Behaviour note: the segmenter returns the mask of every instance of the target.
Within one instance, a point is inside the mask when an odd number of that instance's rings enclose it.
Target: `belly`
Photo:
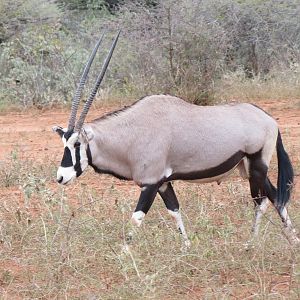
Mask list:
[[[223,162],[216,166],[202,170],[194,170],[190,172],[179,172],[179,170],[172,173],[167,179],[170,180],[184,180],[194,182],[198,182],[202,183],[209,182],[218,181],[227,176],[237,167],[244,157],[244,153],[241,151],[239,151],[233,155],[229,158]]]
[[[230,170],[222,174],[215,176],[206,178],[190,180],[185,180],[192,183],[205,183],[216,182],[220,183],[222,181],[231,174],[233,173],[233,172],[239,164],[239,163],[236,165]]]

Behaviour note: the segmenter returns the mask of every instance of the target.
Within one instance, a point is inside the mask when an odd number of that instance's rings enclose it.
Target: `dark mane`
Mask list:
[[[257,105],[252,103],[250,103],[251,105],[259,109],[265,113],[272,118],[273,118],[270,114],[263,109]]]
[[[130,105],[128,105],[114,111],[106,113],[106,114],[93,120],[92,121],[92,122],[96,122],[100,121],[113,117],[117,116],[121,113],[127,110],[135,105],[146,97],[147,96],[144,96]]]

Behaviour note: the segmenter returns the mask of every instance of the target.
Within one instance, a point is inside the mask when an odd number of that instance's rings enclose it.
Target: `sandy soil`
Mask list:
[[[22,113],[17,113],[11,112],[4,115],[0,115],[0,167],[10,160],[14,152],[18,154],[19,159],[33,159],[38,162],[48,161],[52,161],[58,164],[62,156],[62,144],[60,138],[51,131],[52,125],[57,125],[66,126],[69,115],[68,109],[51,109],[53,110],[41,111],[33,110]],[[255,103],[268,112],[278,121],[283,138],[284,144],[291,158],[292,162],[295,167],[295,178],[294,201],[300,200],[300,112],[300,100],[270,101],[258,101]],[[91,172],[81,179],[81,183],[88,184],[98,191],[104,191],[112,184],[117,185],[120,191],[124,190],[138,196],[138,188],[131,183],[113,180],[106,176],[96,176]],[[9,196],[20,202],[24,201],[23,193],[16,187],[0,188],[0,202]],[[119,107],[106,107],[101,109],[92,109],[87,120],[91,120]],[[68,195],[76,194],[76,186],[69,188]],[[58,187],[54,178],[50,184],[52,189],[57,189]],[[35,209],[32,207],[31,216],[38,214],[39,205]],[[214,193],[218,193],[222,194],[222,188],[214,190]],[[274,182],[276,174],[271,170],[271,176]],[[196,294],[201,295],[201,291],[194,290]],[[17,266],[18,273],[22,273],[22,270]],[[281,282],[283,278],[279,278],[276,283]],[[69,202],[75,197],[70,197]],[[13,265],[9,267],[13,270]]]

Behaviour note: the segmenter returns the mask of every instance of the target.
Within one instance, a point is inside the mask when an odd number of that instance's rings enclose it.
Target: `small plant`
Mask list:
[[[19,170],[21,169],[21,165],[19,160],[18,159],[18,155],[16,151],[12,151],[10,156],[9,163],[3,163],[0,169],[0,175],[1,179],[0,182],[0,186],[5,187],[15,186],[18,181],[19,177]]]

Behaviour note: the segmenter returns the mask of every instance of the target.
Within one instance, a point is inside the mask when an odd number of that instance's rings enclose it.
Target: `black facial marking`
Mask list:
[[[61,176],[57,181],[58,183],[62,183],[63,179],[63,176]]]
[[[188,173],[174,173],[170,176],[168,177],[166,181],[177,180],[196,180],[214,177],[221,175],[229,171],[233,168],[242,160],[245,155],[244,151],[239,151],[234,154],[228,159],[221,164],[217,166],[204,170],[199,171],[195,171]]]
[[[72,158],[71,153],[68,147],[65,147],[64,150],[64,154],[61,162],[61,166],[64,167],[69,167],[73,166]]]
[[[76,148],[80,147],[81,143],[78,141],[76,141],[74,145],[75,149]]]
[[[88,143],[86,153],[87,153],[88,163],[91,167],[93,163],[92,162],[92,157],[89,145]]]
[[[72,130],[68,131],[64,133],[64,136],[66,140],[67,142],[68,140],[74,132],[75,131]]]
[[[80,147],[76,147],[75,150],[75,154],[76,162],[74,166],[74,168],[76,172],[76,176],[78,177],[82,174],[82,170],[80,160]]]
[[[57,128],[56,131],[58,133],[61,138],[62,138],[62,137],[64,134],[64,132],[62,128]]]

